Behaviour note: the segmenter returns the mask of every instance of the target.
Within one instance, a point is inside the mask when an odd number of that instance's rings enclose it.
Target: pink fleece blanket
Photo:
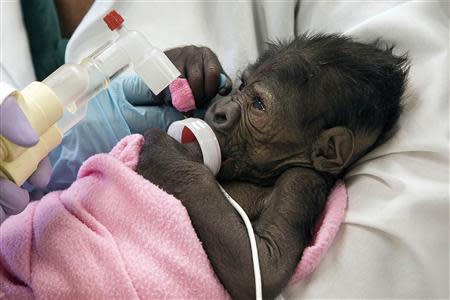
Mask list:
[[[134,172],[144,137],[137,135],[132,135],[125,138],[108,154],[95,155],[85,162],[78,174],[78,178],[69,189],[48,194],[40,201],[31,203],[24,212],[5,221],[0,228],[0,298],[93,299],[159,299],[163,298],[178,299],[228,299],[229,295],[222,286],[212,270],[207,257],[193,228],[186,210],[179,201]],[[291,283],[308,275],[315,267],[328,248],[336,233],[343,218],[347,199],[345,186],[339,183],[331,195],[313,244],[306,249]]]

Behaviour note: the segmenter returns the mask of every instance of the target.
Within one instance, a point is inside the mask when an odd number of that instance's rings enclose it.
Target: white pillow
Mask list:
[[[283,295],[288,298],[449,298],[449,139],[449,57],[448,3],[427,1],[407,2],[381,2],[361,3],[350,1],[337,2],[307,1],[300,6],[298,30],[307,31],[344,32],[364,42],[369,42],[380,36],[386,41],[397,45],[395,52],[399,54],[408,52],[411,62],[411,67],[404,112],[400,119],[400,129],[393,139],[364,157],[346,177],[349,194],[348,212],[342,230],[324,260],[310,278],[287,290]]]

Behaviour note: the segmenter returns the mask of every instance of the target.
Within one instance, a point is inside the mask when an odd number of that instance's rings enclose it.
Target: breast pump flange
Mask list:
[[[63,135],[80,121],[86,114],[88,102],[101,91],[107,88],[111,80],[123,72],[129,67],[133,68],[154,94],[158,94],[181,74],[161,50],[153,46],[142,33],[128,29],[123,25],[124,20],[115,10],[105,16],[104,20],[110,29],[118,34],[117,38],[104,44],[78,64],[65,64],[52,73],[43,82],[33,82],[22,90],[13,92],[18,105],[39,137],[38,144],[30,148],[24,148],[16,145],[0,135],[0,178],[7,178],[20,186],[36,169],[39,162],[61,143]]]
[[[213,131],[205,121],[195,118],[189,118],[173,122],[169,127],[167,133],[176,140],[181,143],[191,142],[186,137],[186,130],[193,134],[200,147],[203,158],[203,162],[215,176],[219,172],[221,165],[221,152],[219,143]]]

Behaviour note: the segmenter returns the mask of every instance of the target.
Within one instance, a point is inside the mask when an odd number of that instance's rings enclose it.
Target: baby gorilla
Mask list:
[[[218,100],[209,107],[205,118],[216,134],[220,144],[224,160],[217,179],[231,196],[242,206],[251,219],[257,240],[264,298],[272,298],[279,294],[292,275],[304,249],[312,239],[314,226],[324,208],[328,194],[335,183],[355,161],[388,138],[392,132],[401,111],[401,99],[405,86],[407,70],[407,58],[394,56],[391,48],[380,50],[378,42],[367,45],[339,35],[318,34],[311,36],[300,36],[288,43],[271,44],[266,52],[243,73],[241,86],[233,95]],[[255,298],[254,278],[249,240],[243,222],[217,186],[216,179],[202,163],[198,149],[179,144],[159,130],[151,130],[147,134],[137,171],[146,178],[177,197],[187,209],[193,225],[217,275],[233,298]]]

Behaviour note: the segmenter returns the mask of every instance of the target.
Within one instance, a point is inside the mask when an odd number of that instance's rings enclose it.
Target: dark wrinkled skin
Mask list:
[[[209,48],[192,46],[186,46],[165,51],[165,53],[168,57],[181,73],[180,77],[187,79],[191,88],[195,100],[196,108],[204,108],[217,94],[221,95],[225,95],[229,94],[232,88],[232,82],[224,71],[216,55]],[[219,81],[219,75],[222,73],[226,75],[227,79],[223,87],[218,91]],[[161,93],[158,97],[161,103],[166,102],[164,98],[165,94]]]
[[[307,98],[298,97],[298,90],[276,74],[293,67],[286,61],[290,53],[280,52],[251,66],[243,73],[243,85],[230,96],[219,99],[209,107],[205,119],[215,132],[219,141],[224,161],[217,179],[225,189],[245,210],[252,222],[256,236],[263,286],[263,299],[275,298],[285,286],[295,270],[304,249],[311,240],[314,227],[326,203],[327,196],[338,177],[346,167],[368,149],[374,141],[370,134],[359,136],[347,128],[337,127],[327,135],[321,134],[326,127],[317,125],[312,114],[322,114],[323,105],[308,106]],[[215,272],[234,299],[254,299],[255,295],[253,269],[249,239],[241,218],[218,188],[216,179],[203,163],[197,143],[181,145],[161,130],[151,129],[145,134],[145,142],[138,166],[137,172],[180,200],[188,211],[194,228],[201,241]],[[293,82],[309,80],[297,74]],[[331,139],[323,138],[332,135]]]
[[[145,136],[145,144],[137,172],[180,200],[187,209],[197,233],[216,273],[234,299],[255,299],[253,267],[249,239],[241,218],[227,201],[217,185],[216,180],[212,174],[202,163],[197,151],[186,150],[197,145],[182,146],[159,129],[150,129]],[[246,212],[252,222],[256,235],[263,287],[263,297],[268,299],[276,297],[292,275],[304,249],[310,239],[313,225],[323,208],[331,183],[312,170],[300,168],[290,168],[277,177],[274,184],[265,186],[238,180],[220,181],[224,188]]]
[[[268,87],[272,85],[271,75],[261,72],[243,80],[249,80],[246,88],[216,102],[209,108],[205,119],[215,131],[223,154],[226,158],[218,177],[225,190],[243,207],[253,224],[257,240],[263,285],[264,298],[274,298],[287,283],[301,257],[302,251],[310,239],[312,227],[323,208],[331,183],[323,178],[316,171],[300,166],[309,164],[302,145],[302,130],[294,127],[296,114],[285,115],[289,112],[289,95],[277,95]],[[145,145],[138,168],[139,173],[168,192],[180,199],[189,212],[193,225],[218,276],[233,298],[254,299],[254,277],[249,240],[241,218],[227,201],[217,185],[214,176],[202,163],[197,144],[181,145],[158,129],[150,129],[145,136]],[[222,128],[210,120],[218,106],[224,106],[241,113],[233,115],[235,124],[230,128]],[[267,95],[265,103],[270,113],[260,111],[252,106],[252,89],[256,89]],[[286,99],[281,104],[274,103]]]

